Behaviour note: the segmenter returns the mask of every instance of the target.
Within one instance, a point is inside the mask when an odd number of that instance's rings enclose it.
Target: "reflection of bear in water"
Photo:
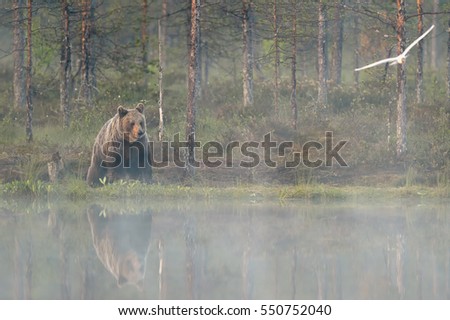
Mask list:
[[[150,233],[152,217],[148,211],[138,214],[112,214],[106,215],[105,209],[101,206],[97,205],[92,205],[88,211],[88,218],[91,228],[93,244],[98,257],[106,269],[116,278],[118,286],[120,287],[126,284],[132,284],[142,290],[143,288],[146,265],[146,260],[150,244]]]

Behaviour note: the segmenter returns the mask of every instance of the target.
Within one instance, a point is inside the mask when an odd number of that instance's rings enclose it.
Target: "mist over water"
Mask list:
[[[138,204],[136,200],[114,201],[85,204],[76,202],[35,202],[2,200],[0,207],[0,257],[0,299],[450,299],[450,204],[447,199],[436,203],[411,199],[386,202],[372,201],[364,204],[353,201],[319,202],[300,200],[285,202],[259,201],[250,197],[247,201],[164,200],[145,199]]]

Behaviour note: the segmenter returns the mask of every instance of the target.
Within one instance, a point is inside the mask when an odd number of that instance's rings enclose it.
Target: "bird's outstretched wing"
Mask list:
[[[384,59],[365,66],[360,68],[355,69],[355,71],[359,71],[365,69],[366,69],[382,64],[392,62],[391,65],[394,65],[398,63],[398,58],[402,56],[405,58],[408,52],[420,41],[434,28],[433,24],[429,29],[418,38],[405,49],[400,56],[391,58]]]
[[[370,68],[378,65],[387,63],[392,62],[397,60],[397,57],[393,57],[391,58],[387,58],[373,63],[359,68],[355,69],[355,71],[359,71],[361,70]]]
[[[427,35],[434,27],[434,25],[432,25],[429,29],[418,38],[412,43],[408,46],[402,54],[405,56],[412,48],[413,47]]]

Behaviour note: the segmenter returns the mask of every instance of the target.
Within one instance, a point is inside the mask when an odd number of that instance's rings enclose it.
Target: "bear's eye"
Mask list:
[[[131,126],[134,126],[135,124],[134,120],[133,122],[132,120],[130,123]]]

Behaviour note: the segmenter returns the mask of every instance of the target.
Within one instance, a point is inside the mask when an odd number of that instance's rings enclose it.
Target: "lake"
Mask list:
[[[385,202],[372,200],[362,203],[358,201],[319,202],[308,200],[277,202],[254,198],[246,200],[154,200],[150,198],[139,201],[130,199],[121,201],[104,200],[96,203],[0,199],[0,288],[0,299],[450,299],[450,203],[447,199],[434,202],[418,199],[408,199]]]

